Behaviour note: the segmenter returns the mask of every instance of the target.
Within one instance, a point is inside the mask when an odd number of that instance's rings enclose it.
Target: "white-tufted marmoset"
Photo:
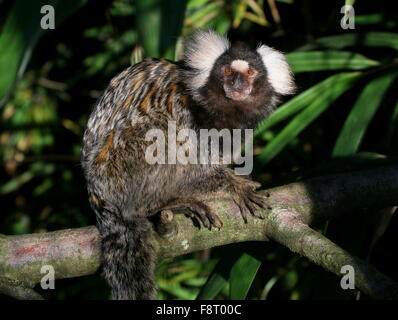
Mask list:
[[[281,96],[293,93],[295,87],[291,71],[284,55],[271,47],[261,45],[254,49],[243,43],[231,44],[228,39],[212,31],[197,31],[185,44],[184,60],[176,62],[163,59],[149,58],[128,68],[113,78],[91,113],[84,136],[82,150],[82,164],[87,183],[90,204],[95,212],[101,239],[103,274],[111,288],[113,299],[154,299],[156,292],[154,274],[155,256],[149,240],[152,228],[149,218],[164,208],[185,210],[200,220],[204,226],[221,228],[221,219],[197,198],[203,194],[222,190],[228,192],[239,207],[245,221],[249,215],[258,216],[257,211],[266,206],[266,197],[255,192],[258,183],[236,174],[225,164],[149,164],[145,158],[145,150],[148,145],[145,136],[149,129],[158,128],[167,133],[168,121],[175,121],[177,130],[187,128],[197,131],[203,128],[228,129],[253,129],[274,110]]]

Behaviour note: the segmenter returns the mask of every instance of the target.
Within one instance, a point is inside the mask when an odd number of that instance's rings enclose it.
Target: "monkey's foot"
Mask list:
[[[251,215],[264,220],[264,217],[261,211],[264,211],[261,209],[271,209],[268,204],[269,194],[261,194],[255,191],[257,188],[261,186],[261,184],[257,182],[236,176],[235,176],[233,180],[233,186],[232,197],[234,201],[240,209],[242,217],[246,223],[248,218]]]
[[[170,210],[174,213],[180,213],[182,212],[186,214],[190,217],[198,220],[202,222],[203,226],[210,230],[212,226],[218,229],[220,229],[223,225],[222,221],[217,214],[212,211],[206,204],[201,201],[194,199],[179,199],[171,203],[164,208]]]
[[[177,234],[177,229],[176,225],[173,220],[174,220],[174,215],[172,211],[170,210],[163,210],[158,214],[160,215],[154,215],[153,217],[154,227],[159,236],[164,237],[169,237],[174,235]]]

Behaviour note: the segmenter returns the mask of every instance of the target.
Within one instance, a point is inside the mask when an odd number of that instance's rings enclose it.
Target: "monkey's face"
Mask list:
[[[267,116],[273,111],[280,96],[292,94],[295,88],[292,74],[285,56],[280,52],[265,45],[258,45],[256,49],[242,42],[230,43],[227,38],[221,36],[212,31],[196,31],[191,40],[186,43],[186,50],[183,62],[186,68],[183,74],[184,81],[187,85],[188,89],[194,100],[200,104],[208,112],[204,115],[214,115],[219,123],[213,125],[222,128],[229,128],[254,127],[256,123]]]
[[[249,65],[247,61],[239,59],[235,59],[229,64],[225,64],[221,66],[220,71],[222,81],[223,85],[223,89],[226,97],[235,100],[239,101],[246,100],[250,95],[252,91],[254,81],[259,73],[254,67]]]
[[[245,44],[241,43],[236,43],[223,53],[217,60],[214,65],[207,84],[209,91],[218,92],[219,98],[225,98],[227,103],[232,101],[250,105],[256,100],[263,99],[266,94],[271,95],[270,89],[271,89],[266,77],[267,71],[262,60],[260,55]]]

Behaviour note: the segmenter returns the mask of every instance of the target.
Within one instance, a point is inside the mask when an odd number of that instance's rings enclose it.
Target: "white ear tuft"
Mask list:
[[[257,50],[261,57],[268,74],[268,79],[270,83],[276,92],[280,94],[285,95],[294,93],[296,88],[294,83],[294,79],[289,65],[284,54],[270,47],[265,45],[260,45]]]
[[[198,71],[194,77],[190,79],[190,84],[193,89],[198,89],[204,85],[211,71],[216,60],[230,47],[230,43],[227,38],[222,36],[211,30],[205,31],[197,30],[185,44],[185,49],[184,60],[188,66]]]

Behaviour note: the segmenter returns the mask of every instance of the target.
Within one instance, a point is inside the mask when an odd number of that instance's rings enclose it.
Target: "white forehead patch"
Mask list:
[[[284,54],[270,47],[265,45],[261,45],[257,50],[261,57],[268,74],[268,79],[270,83],[276,92],[283,95],[290,94],[294,93],[295,89],[294,79],[289,65]]]
[[[190,86],[194,89],[198,89],[204,85],[211,71],[216,60],[230,47],[230,43],[227,38],[222,36],[211,30],[205,31],[198,30],[193,34],[192,38],[185,43],[185,49],[184,60],[190,67],[198,71],[196,75],[190,79]]]
[[[249,67],[249,65],[247,61],[238,59],[232,61],[231,66],[232,69],[243,73],[248,71]]]

